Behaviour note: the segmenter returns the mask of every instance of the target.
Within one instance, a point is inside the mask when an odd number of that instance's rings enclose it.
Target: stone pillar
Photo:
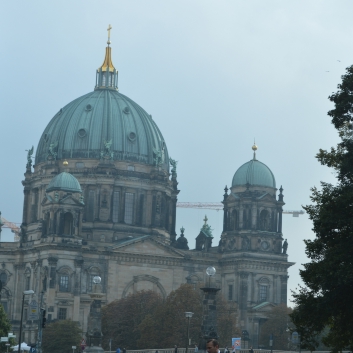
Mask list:
[[[281,282],[281,303],[286,304],[287,304],[287,284],[288,276],[286,275],[282,275],[280,276]]]
[[[201,332],[203,340],[200,342],[199,346],[200,350],[205,351],[206,349],[206,344],[207,340],[213,338],[218,339],[217,326],[217,317],[216,296],[217,292],[221,289],[213,287],[205,287],[200,289],[204,292],[203,309],[203,321],[201,327]]]
[[[29,187],[25,186],[24,191],[24,198],[23,209],[23,213],[22,222],[24,225],[28,223],[28,213],[29,199],[30,191]]]
[[[252,222],[251,229],[256,229],[257,227],[257,207],[255,203],[253,203],[252,206]]]
[[[281,207],[278,212],[278,231],[276,232],[281,233],[282,233],[282,214],[283,210],[282,207]]]
[[[239,211],[239,229],[243,229],[243,208],[244,207],[240,206]]]
[[[90,311],[88,318],[88,325],[86,337],[88,338],[88,348],[84,349],[86,353],[104,353],[104,351],[101,347],[102,338],[101,321],[101,300],[104,295],[101,290],[101,285],[95,283],[93,293],[90,294],[91,299],[93,300],[91,304]]]

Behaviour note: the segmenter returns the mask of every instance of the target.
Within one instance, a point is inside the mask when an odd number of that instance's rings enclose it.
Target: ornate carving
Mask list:
[[[100,153],[100,159],[113,160],[114,156],[114,152],[112,150],[111,152],[112,139],[108,140],[110,141],[104,140],[104,148]]]
[[[32,166],[32,156],[34,151],[34,147],[32,145],[32,148],[28,150],[25,151],[29,152],[27,154],[27,160],[26,169],[30,171]]]
[[[47,159],[50,160],[56,160],[57,156],[57,153],[58,141],[56,141],[51,143],[50,144],[48,150]]]
[[[49,267],[50,266],[56,266],[58,261],[58,258],[53,256],[49,256],[47,260],[48,260]]]

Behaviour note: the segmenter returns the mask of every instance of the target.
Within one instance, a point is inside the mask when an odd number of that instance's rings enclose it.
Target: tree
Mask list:
[[[45,329],[43,329],[43,338],[42,347],[44,352],[57,353],[72,353],[72,346],[79,346],[82,337],[81,333],[81,329],[78,323],[70,320],[59,320],[54,322],[47,325]]]
[[[202,319],[202,306],[200,290],[192,285],[190,284],[183,284],[176,290],[171,292],[168,296],[163,306],[161,306],[156,314],[156,324],[160,336],[159,347],[157,348],[168,347],[172,347],[176,344],[181,347],[185,347],[187,340],[187,319],[184,312],[193,312],[193,316],[190,319],[189,337],[193,343],[198,343],[200,335],[200,330]]]
[[[278,350],[288,350],[288,340],[290,332],[287,332],[287,328],[291,328],[291,331],[293,330],[289,315],[293,310],[284,304],[282,304],[275,307],[273,307],[271,311],[267,313],[268,319],[262,326],[261,329],[259,340],[260,345],[267,347],[269,346],[269,338],[273,333],[273,349]]]
[[[11,332],[11,325],[9,320],[4,309],[2,304],[0,302],[0,333],[1,337],[7,337],[9,332]],[[8,342],[1,342],[0,346],[2,351],[6,351],[6,345],[4,345]],[[14,344],[14,340],[10,338],[9,343],[13,345]]]
[[[149,315],[151,320],[153,318],[160,305],[162,305],[163,301],[160,295],[153,291],[149,290],[150,291],[142,291],[129,295],[125,298],[114,301],[102,308],[102,318],[103,346],[107,349],[109,346],[109,339],[112,338],[113,342],[116,346],[125,347],[131,349],[137,349],[141,338],[141,329],[145,329],[142,323],[147,317]],[[154,342],[153,338],[151,336],[151,342]],[[146,348],[156,348],[154,347],[145,347]]]
[[[304,346],[312,349],[318,346],[318,338],[320,334],[327,330],[322,339],[325,344],[329,346],[336,352],[346,347],[351,350],[353,349],[353,307],[351,298],[353,297],[353,153],[353,66],[350,66],[342,77],[342,83],[338,85],[338,91],[328,98],[336,105],[328,114],[332,119],[332,123],[337,130],[341,140],[337,147],[327,151],[321,149],[316,158],[323,164],[334,169],[338,182],[334,185],[322,181],[320,190],[314,187],[312,193],[311,200],[313,204],[304,207],[313,223],[313,230],[316,236],[314,240],[305,240],[307,255],[311,261],[304,265],[304,269],[300,271],[305,287],[299,287],[299,291],[293,294],[296,306],[291,317],[299,332]]]
[[[241,333],[240,329],[236,325],[236,321],[237,307],[235,303],[226,301],[223,297],[221,293],[217,293],[217,329],[219,337],[218,341],[221,347],[231,346],[231,342],[232,337],[240,337]]]

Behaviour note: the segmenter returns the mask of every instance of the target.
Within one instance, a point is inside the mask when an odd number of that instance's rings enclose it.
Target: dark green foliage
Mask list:
[[[292,325],[289,316],[293,309],[287,307],[285,304],[280,304],[279,306],[273,307],[271,311],[267,313],[268,320],[262,325],[259,340],[260,345],[269,348],[269,338],[272,333],[273,335],[273,350],[289,350],[290,347],[288,339],[290,336],[290,332],[286,332],[288,327],[292,331]]]
[[[328,98],[335,103],[335,108],[327,114],[332,117],[332,122],[338,131],[341,141],[336,148],[333,148],[328,152],[321,149],[317,157],[321,164],[334,168],[337,178],[337,184],[333,185],[326,183],[321,183],[322,189],[313,188],[311,199],[314,204],[304,207],[313,223],[313,230],[317,237],[313,240],[305,240],[307,256],[311,259],[300,273],[305,285],[294,295],[296,307],[291,317],[302,336],[303,347],[312,349],[318,346],[320,333],[326,332],[321,340],[334,351],[338,351],[344,348],[353,349],[353,205],[353,66],[347,69],[346,75],[342,76],[342,82],[338,87],[339,91]]]
[[[124,347],[128,349],[156,349],[168,347],[172,347],[176,344],[181,347],[185,347],[187,340],[187,319],[184,312],[190,311],[194,313],[190,321],[190,330],[189,334],[192,344],[198,344],[202,319],[202,297],[200,289],[188,284],[183,284],[176,290],[171,292],[165,300],[153,291],[143,291],[132,294],[125,298],[112,302],[102,309],[103,346],[107,351],[109,347],[109,338],[113,339],[112,350]],[[232,336],[237,332],[235,316],[236,308],[231,306],[218,295],[217,301],[218,311],[218,332],[220,336],[220,342],[230,346]]]
[[[82,332],[80,327],[78,323],[70,320],[60,320],[49,324],[43,330],[43,337],[42,344],[43,352],[58,353],[72,353],[72,346],[77,346],[79,349],[82,336]]]
[[[7,337],[9,332],[11,332],[11,325],[4,309],[1,303],[0,306],[0,337]],[[0,345],[1,351],[5,352],[6,350],[6,342],[2,342]],[[14,340],[10,338],[9,342],[11,345],[15,344]]]
[[[141,336],[141,331],[146,332],[147,328],[143,327],[146,323],[142,322],[148,318],[152,319],[158,309],[163,303],[162,298],[156,293],[152,291],[141,291],[130,295],[125,298],[111,302],[106,306],[102,308],[102,320],[103,342],[103,346],[107,351],[109,348],[109,339],[112,338],[112,350],[116,350],[117,347],[131,349],[137,349]],[[154,341],[153,336],[150,341]]]

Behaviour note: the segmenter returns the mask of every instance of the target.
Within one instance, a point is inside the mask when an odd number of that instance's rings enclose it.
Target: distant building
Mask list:
[[[286,251],[282,252],[282,216],[283,196],[281,187],[278,197],[274,175],[268,167],[256,159],[256,145],[252,159],[235,172],[230,190],[225,189],[223,230],[219,244],[212,244],[213,234],[206,217],[197,239],[195,249],[189,250],[190,245],[184,236],[184,228],[178,238],[175,229],[178,188],[176,162],[170,158],[165,140],[151,116],[131,99],[118,92],[118,73],[112,62],[111,49],[108,44],[103,64],[96,72],[96,85],[94,91],[74,100],[58,111],[44,130],[37,147],[34,167],[29,151],[24,181],[24,201],[20,243],[0,243],[0,279],[3,284],[1,300],[13,324],[13,330],[18,336],[22,291],[32,288],[37,294],[43,291],[48,321],[68,318],[80,322],[83,332],[87,332],[87,326],[93,277],[98,275],[102,278],[103,304],[143,289],[156,291],[164,297],[184,283],[205,282],[205,268],[211,265],[217,268],[215,281],[225,299],[238,303],[239,326],[250,333],[252,344],[256,347],[259,329],[268,309],[277,304],[287,302],[287,269],[293,264],[287,261]],[[36,337],[36,323],[28,320],[29,306],[25,301],[25,327],[21,341],[34,342]]]

